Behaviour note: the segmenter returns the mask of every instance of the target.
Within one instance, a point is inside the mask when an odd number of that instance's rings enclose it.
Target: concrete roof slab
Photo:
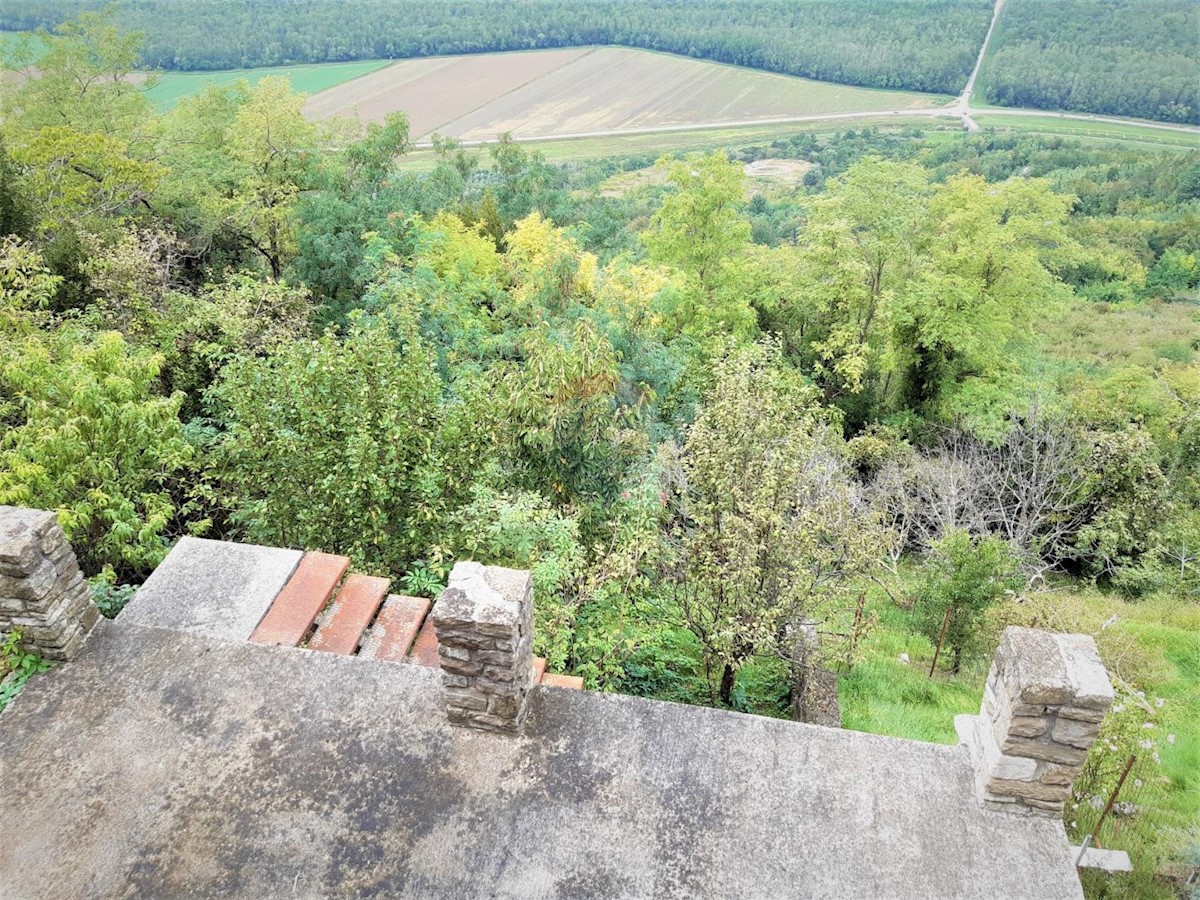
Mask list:
[[[0,896],[8,898],[213,896],[272,897],[339,896],[553,898],[648,897],[1081,898],[1060,822],[987,810],[976,803],[966,748],[926,744],[616,695],[534,688],[525,734],[515,737],[454,728],[446,722],[437,670],[134,626],[123,617],[99,627],[77,660],[31,682],[0,719]]]

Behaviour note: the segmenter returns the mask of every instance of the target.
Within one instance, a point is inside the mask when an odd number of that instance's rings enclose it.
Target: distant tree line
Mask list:
[[[990,56],[981,75],[982,92],[989,102],[1002,105],[1071,110],[1151,118],[1166,121],[1200,123],[1200,2],[1186,0],[1009,0],[998,26]]]
[[[306,63],[610,44],[658,50],[805,77],[870,87],[958,93],[968,77],[990,18],[990,0],[747,0],[733,4],[725,0],[464,0],[450,4],[439,0],[207,0],[128,0],[116,6],[120,26],[144,33],[143,65],[171,70],[208,70]],[[52,26],[80,12],[109,5],[99,0],[5,0],[0,26],[10,31]]]

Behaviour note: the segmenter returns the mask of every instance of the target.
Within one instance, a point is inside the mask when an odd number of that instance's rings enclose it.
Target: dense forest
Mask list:
[[[987,28],[992,4],[986,0],[755,0],[737,3],[734,15],[727,0],[629,2],[625,0],[527,0],[503,4],[474,0],[449,5],[428,0],[299,0],[283,4],[263,0],[125,0],[117,5],[122,26],[145,34],[141,65],[161,69],[202,70],[617,43],[847,84],[956,94],[963,88]],[[1080,111],[1200,124],[1200,4],[1186,0],[1008,0],[985,64],[977,96],[997,105]],[[104,0],[8,0],[0,17],[0,27],[11,30],[51,27],[80,10],[104,7]]]
[[[527,568],[534,573],[537,653],[594,688],[804,719],[812,673],[837,670],[846,727],[953,742],[952,714],[977,708],[991,648],[1006,623],[1094,633],[1121,693],[1063,820],[1076,841],[1094,825],[1116,761],[1138,753],[1136,804],[1118,820],[1139,871],[1127,882],[1088,882],[1092,896],[1169,897],[1162,876],[1197,842],[1191,829],[1200,805],[1200,227],[1200,152],[1113,147],[1037,137],[896,128],[797,134],[733,152],[556,165],[509,139],[480,152],[440,140],[431,172],[408,171],[406,121],[310,123],[285,79],[209,87],[160,115],[126,76],[142,49],[104,17],[88,17],[48,41],[39,78],[4,84],[0,169],[0,503],[57,510],[104,613],[112,617],[182,534],[341,552],[410,593],[435,597],[457,558]],[[807,167],[802,183],[753,188],[742,164],[760,158],[796,159]],[[38,671],[15,634],[0,646],[0,670]]]
[[[991,4],[986,0],[748,0],[731,9],[728,0],[523,0],[509,3],[474,0],[449,4],[436,0],[298,0],[282,4],[271,0],[129,0],[118,5],[121,25],[146,35],[142,63],[152,68],[196,70],[604,44],[639,47],[848,84],[955,94],[964,86],[989,23]],[[103,0],[5,0],[0,27],[10,30],[50,27],[82,9],[97,9],[107,5]]]
[[[1200,124],[1200,4],[1189,0],[1008,0],[979,81],[986,101],[1000,105],[1083,111]]]

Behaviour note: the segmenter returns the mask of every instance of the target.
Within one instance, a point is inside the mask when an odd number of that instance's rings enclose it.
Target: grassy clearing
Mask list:
[[[1110,819],[1103,836],[1103,846],[1129,851],[1137,871],[1119,879],[1090,877],[1089,896],[1170,897],[1164,882],[1152,873],[1167,871],[1190,844],[1200,843],[1200,605],[1165,593],[1136,603],[1076,582],[1063,581],[1043,591],[996,608],[990,622],[994,640],[1005,625],[1017,624],[1057,631],[1093,634],[1116,685],[1145,696],[1132,702],[1146,706],[1144,712],[1135,709],[1134,740],[1121,743],[1112,714],[1091,753],[1109,752],[1122,761],[1131,750],[1141,756],[1122,796],[1136,808],[1136,815]],[[861,661],[840,678],[842,720],[845,727],[890,736],[952,744],[958,742],[953,727],[954,714],[978,712],[988,660],[982,658],[956,675],[939,670],[931,680],[927,675],[934,648],[926,637],[915,632],[911,615],[880,591],[869,597],[868,612],[877,624],[861,646]],[[1075,813],[1075,824],[1066,823],[1077,838],[1090,829],[1097,814],[1090,805]],[[1156,738],[1153,750],[1143,748],[1136,739],[1147,735]],[[1120,745],[1115,751],[1106,747],[1106,734]],[[1101,784],[1105,796],[1116,779],[1112,777]],[[1143,717],[1153,725],[1141,731]]]
[[[867,614],[876,617],[877,625],[867,636],[860,648],[861,661],[838,680],[843,727],[854,730],[944,744],[958,743],[953,723],[954,715],[979,712],[987,666],[977,664],[955,677],[939,671],[930,679],[928,672],[935,648],[926,637],[916,632],[911,613],[898,606],[880,592],[871,596]]]
[[[1184,149],[1195,149],[1200,147],[1200,133],[1188,133],[1150,127],[1133,123],[1125,124],[1044,116],[990,115],[984,113],[973,118],[982,127],[1000,130],[1018,130],[1032,133],[1077,138],[1085,142],[1143,145],[1147,144]]]
[[[224,85],[244,80],[253,85],[265,77],[281,76],[289,78],[295,91],[313,94],[373,72],[392,64],[388,59],[363,62],[337,63],[244,69],[212,72],[167,72],[161,74],[156,84],[146,89],[146,94],[160,111],[169,110],[183,98],[199,91],[209,84]]]

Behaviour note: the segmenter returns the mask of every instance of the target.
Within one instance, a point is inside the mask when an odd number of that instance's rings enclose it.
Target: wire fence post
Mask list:
[[[1100,847],[1099,836],[1100,830],[1113,807],[1127,777],[1137,758],[1137,755],[1131,755],[1128,759],[1119,778],[1108,799],[1102,811],[1099,819],[1091,835],[1092,842],[1095,846]]]
[[[932,678],[937,664],[946,634],[951,614],[953,610],[953,606],[948,606],[944,618],[932,662],[929,670],[928,677]]]

